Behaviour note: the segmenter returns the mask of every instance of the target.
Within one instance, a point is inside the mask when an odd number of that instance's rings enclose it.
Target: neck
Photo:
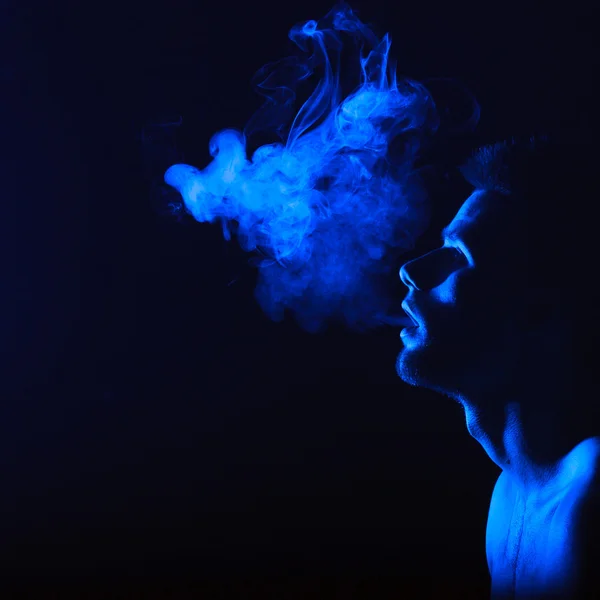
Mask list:
[[[585,476],[590,469],[590,459],[600,446],[598,439],[593,434],[593,428],[570,408],[574,404],[555,390],[552,395],[543,395],[543,402],[539,402],[535,396],[511,395],[490,403],[464,401],[468,430],[480,443],[490,457],[526,496],[542,496],[556,493],[580,476]]]

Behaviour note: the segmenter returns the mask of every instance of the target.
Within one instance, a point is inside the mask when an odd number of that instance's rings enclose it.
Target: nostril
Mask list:
[[[413,280],[404,265],[399,271],[399,275],[402,282],[406,287],[411,288],[418,290],[418,287]]]

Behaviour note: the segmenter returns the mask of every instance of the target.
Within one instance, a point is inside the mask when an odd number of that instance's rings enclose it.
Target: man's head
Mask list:
[[[419,327],[403,332],[404,347],[397,360],[397,372],[406,383],[430,388],[459,399],[496,395],[525,377],[539,378],[546,374],[570,373],[570,361],[582,340],[581,317],[586,327],[586,337],[593,336],[591,308],[595,289],[593,259],[595,252],[588,238],[594,200],[585,182],[594,172],[587,163],[591,155],[580,145],[551,143],[546,140],[528,140],[524,143],[506,142],[480,149],[460,171],[474,188],[442,235],[439,248],[404,265],[399,275],[409,290],[404,305],[419,323]]]

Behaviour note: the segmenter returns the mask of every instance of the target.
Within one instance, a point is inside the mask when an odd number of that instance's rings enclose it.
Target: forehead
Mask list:
[[[449,225],[448,229],[461,235],[475,236],[482,239],[486,238],[491,240],[511,233],[516,226],[521,220],[521,215],[517,214],[508,197],[495,192],[476,191],[464,201]]]

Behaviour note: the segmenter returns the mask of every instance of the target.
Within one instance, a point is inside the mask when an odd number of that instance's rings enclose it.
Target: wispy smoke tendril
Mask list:
[[[267,98],[263,107],[252,117],[243,132],[229,129],[216,133],[210,141],[211,163],[202,170],[183,164],[172,165],[165,174],[165,182],[179,191],[189,212],[199,222],[221,221],[226,239],[234,232],[243,250],[257,251],[259,275],[255,295],[262,308],[274,320],[281,320],[288,308],[304,329],[317,332],[328,320],[341,320],[355,330],[379,326],[389,313],[391,300],[381,284],[394,266],[389,257],[410,249],[429,223],[429,209],[415,164],[422,141],[433,133],[438,125],[435,107],[427,88],[413,80],[397,80],[394,65],[389,63],[390,39],[387,34],[380,39],[358,19],[349,6],[341,2],[322,19],[293,26],[289,35],[303,53],[263,67],[256,76],[257,90]],[[294,116],[293,110],[297,84],[313,75],[316,69],[321,76],[312,94]],[[248,136],[259,130],[280,134],[282,142],[260,146],[249,158],[247,151]],[[359,70],[361,83],[356,90],[342,98],[340,79],[341,68]],[[361,48],[355,65],[342,65],[342,50],[350,44]],[[392,140],[401,140],[394,158],[389,155]]]

